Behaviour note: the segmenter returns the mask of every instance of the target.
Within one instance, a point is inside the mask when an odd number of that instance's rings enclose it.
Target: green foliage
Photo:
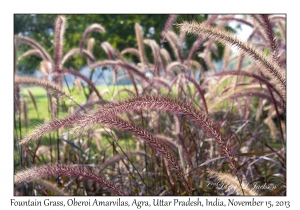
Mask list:
[[[107,59],[107,56],[101,46],[101,43],[105,41],[111,44],[112,47],[120,51],[129,47],[133,47],[137,48],[137,43],[134,28],[134,23],[139,23],[143,28],[144,38],[159,40],[166,21],[169,15],[165,14],[97,14],[77,15],[67,14],[67,25],[64,37],[64,54],[74,47],[78,47],[82,34],[87,27],[93,23],[97,23],[105,27],[106,33],[100,33],[94,32],[89,36],[95,38],[95,43],[93,53],[96,59],[99,60]],[[54,23],[57,15],[53,14],[41,15],[43,14],[16,14],[14,17],[14,34],[26,36],[35,40],[45,48],[50,55],[53,55],[53,45]],[[30,58],[26,58],[19,61],[18,65],[19,71],[26,73],[32,73],[37,69],[39,69],[39,64],[42,60],[39,56],[30,56]],[[63,65],[68,68],[71,67],[75,69],[79,69],[86,65],[86,59],[81,56],[74,56]],[[195,20],[201,22],[206,18],[204,15],[199,15],[188,14],[184,15],[179,15],[176,20]],[[27,44],[21,44],[18,49],[18,56],[19,56],[31,48]],[[187,40],[187,45],[184,50],[188,53],[188,50],[196,39],[196,37],[189,37]],[[147,46],[146,52],[151,63],[152,62],[151,49]],[[126,55],[127,58],[136,62],[138,61],[133,55]],[[163,43],[163,45],[169,52],[171,48],[168,43]]]

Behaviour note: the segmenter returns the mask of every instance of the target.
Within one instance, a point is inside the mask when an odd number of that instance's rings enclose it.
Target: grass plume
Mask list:
[[[223,43],[228,43],[236,46],[246,54],[250,56],[254,61],[258,61],[269,73],[269,75],[274,81],[278,82],[285,91],[286,84],[286,80],[284,72],[280,67],[261,52],[256,49],[252,44],[243,42],[238,39],[228,32],[224,31],[218,29],[194,22],[189,22],[185,21],[180,24],[175,24],[180,28],[188,33],[196,35],[204,35],[219,41]]]
[[[144,69],[147,65],[148,67],[148,62],[146,57],[145,55],[145,51],[143,41],[143,37],[141,27],[138,23],[135,23],[135,32],[138,46],[139,56],[141,60],[142,65],[143,63],[143,67]]]
[[[86,28],[85,32],[84,32],[80,41],[79,48],[81,50],[83,49],[84,45],[85,42],[90,33],[94,32],[92,31],[97,31],[101,33],[105,33],[105,29],[99,24],[95,23],[96,24],[93,24]]]
[[[101,186],[106,188],[110,191],[117,195],[121,196],[126,194],[122,191],[123,190],[118,189],[114,184],[108,181],[94,172],[90,171],[83,167],[81,167],[62,165],[53,166],[49,165],[45,165],[43,166],[35,167],[21,171],[17,172],[14,177],[14,180],[15,184],[18,184],[25,181],[32,181],[38,178],[43,177],[58,175],[72,177],[79,179],[91,180],[91,181],[99,183]]]
[[[191,120],[204,129],[204,130],[210,137],[214,138],[219,147],[220,151],[225,155],[228,161],[230,167],[236,175],[237,171],[237,163],[235,162],[233,154],[230,147],[228,147],[225,141],[220,132],[220,126],[212,120],[205,114],[197,110],[190,105],[184,103],[177,100],[172,99],[164,97],[156,96],[143,96],[137,97],[127,100],[116,103],[112,103],[105,106],[100,110],[88,115],[78,122],[78,126],[75,130],[77,129],[82,130],[82,128],[96,124],[100,121],[103,116],[111,116],[120,113],[135,110],[145,110],[149,109],[154,108],[161,110],[166,110],[187,115]]]
[[[60,73],[62,65],[61,60],[62,62],[63,50],[63,38],[65,30],[66,18],[63,16],[58,16],[55,23],[54,36],[54,71],[56,71],[60,74],[54,77],[55,80],[59,86],[62,86],[62,79]]]
[[[23,77],[15,76],[14,83],[15,86],[19,86],[17,85],[24,86],[36,86],[44,88],[45,90],[49,91],[53,94],[58,97],[63,96],[67,96],[66,92],[59,86],[54,83],[43,80],[38,79],[30,77]]]
[[[39,51],[39,52],[43,59],[47,60],[48,61],[53,63],[53,62],[51,57],[42,46],[32,39],[28,38],[29,37],[17,36],[16,34],[15,39],[19,42],[23,42],[29,45]]]
[[[249,188],[247,184],[243,182],[240,184],[239,180],[235,177],[228,173],[217,172],[212,170],[208,172],[210,176],[214,176],[220,181],[231,187],[238,195],[255,196],[260,195],[253,189]]]

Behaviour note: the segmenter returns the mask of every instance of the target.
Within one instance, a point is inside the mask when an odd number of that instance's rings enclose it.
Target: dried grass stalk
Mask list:
[[[56,194],[54,195],[61,196],[69,196],[69,194],[65,192],[61,189],[59,188],[54,184],[48,181],[38,178],[34,181],[38,184],[42,186],[48,190],[54,193]]]

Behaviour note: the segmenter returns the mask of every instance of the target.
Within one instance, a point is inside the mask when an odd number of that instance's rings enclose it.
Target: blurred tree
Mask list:
[[[104,27],[107,33],[100,33],[94,32],[89,36],[95,38],[95,43],[93,53],[97,60],[103,60],[108,58],[101,46],[101,43],[105,41],[109,42],[114,48],[120,51],[131,46],[137,48],[137,45],[134,28],[134,24],[137,22],[143,27],[144,37],[147,38],[156,40],[159,44],[161,33],[169,16],[168,14],[96,14],[78,15],[66,14],[67,20],[67,26],[64,37],[64,54],[73,48],[78,47],[82,34],[88,26],[94,23],[98,23]],[[14,34],[17,35],[27,36],[35,40],[48,51],[49,55],[53,55],[53,47],[54,23],[57,15],[53,14],[14,14]],[[39,64],[42,58],[35,56],[31,56],[19,61],[18,65],[18,69],[25,73],[32,73],[39,68]],[[81,56],[76,56],[63,65],[66,67],[71,67],[78,70],[79,69],[86,65],[86,60]],[[196,20],[197,22],[201,22],[208,17],[206,15],[183,14],[177,16],[177,22],[184,20]],[[18,49],[18,56],[31,48],[25,44],[21,44]],[[189,36],[186,40],[186,50],[190,47],[196,38]],[[146,48],[147,56],[151,62],[152,57],[150,48]],[[163,43],[164,47],[170,50],[170,47],[168,43]],[[134,62],[137,62],[136,57],[128,55]],[[174,28],[173,29],[178,32],[178,29]]]

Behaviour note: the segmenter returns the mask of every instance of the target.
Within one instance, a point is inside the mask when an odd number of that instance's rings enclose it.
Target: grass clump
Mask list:
[[[62,39],[67,18],[58,15],[54,28],[54,54],[53,58],[36,41],[26,37],[15,36],[16,42],[22,42],[34,48],[21,55],[20,59],[29,56],[38,56],[42,58],[41,66],[42,78],[38,79],[15,75],[14,85],[15,93],[14,135],[15,193],[22,195],[154,195],[286,195],[286,84],[284,36],[277,37],[273,31],[277,26],[282,30],[283,19],[275,19],[267,15],[245,15],[243,19],[232,15],[211,15],[202,23],[184,21],[173,25],[178,15],[170,15],[162,32],[161,45],[155,40],[144,38],[141,25],[137,24],[133,25],[137,39],[137,48],[130,47],[119,52],[105,40],[101,45],[109,59],[96,58],[93,54],[94,38],[87,39],[95,31],[104,33],[106,29],[98,23],[88,26],[83,33],[80,43],[64,55],[63,46],[68,40]],[[92,73],[105,67],[113,69],[114,85],[97,86],[93,80],[81,74],[79,70],[64,66],[67,60],[77,54],[86,57],[86,64]],[[243,42],[224,29],[231,21],[238,21],[253,28],[247,42]],[[220,182],[235,188],[234,192],[207,187],[207,181]],[[276,190],[270,191],[253,189],[253,184],[258,182],[276,185]],[[191,49],[185,49],[186,32],[198,36]],[[74,84],[61,87],[65,75],[74,75]],[[135,63],[122,56],[129,53],[134,54],[140,62]],[[212,59],[213,55],[219,57],[223,62],[220,70]],[[131,81],[130,85],[116,85],[125,78]],[[146,50],[151,50],[153,58],[147,58]],[[237,53],[231,50],[231,45],[239,47]],[[179,28],[180,34],[176,33],[174,28]]]

